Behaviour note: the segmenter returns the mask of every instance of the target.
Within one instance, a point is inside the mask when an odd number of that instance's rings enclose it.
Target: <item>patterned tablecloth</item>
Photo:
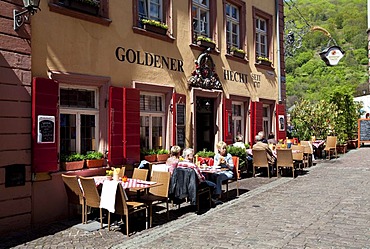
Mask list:
[[[128,178],[127,181],[128,182],[119,181],[123,187],[124,189],[129,188],[150,188],[151,186],[152,185],[157,183],[155,182],[143,181],[141,180]],[[104,181],[109,179],[108,178],[107,176],[95,176],[94,179],[96,186],[98,186],[104,182]]]

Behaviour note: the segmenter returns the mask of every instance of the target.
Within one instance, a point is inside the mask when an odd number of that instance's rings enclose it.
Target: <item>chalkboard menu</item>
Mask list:
[[[55,116],[49,116],[39,115],[38,118],[38,137],[37,142],[40,143],[54,143],[55,141]]]
[[[183,104],[177,104],[176,107],[177,107],[176,109],[177,121],[177,125],[185,125],[185,105]]]
[[[361,141],[370,141],[370,119],[359,119],[358,122],[358,139],[359,145]]]
[[[181,127],[177,127],[177,145],[181,147],[185,147],[185,127],[183,126]]]

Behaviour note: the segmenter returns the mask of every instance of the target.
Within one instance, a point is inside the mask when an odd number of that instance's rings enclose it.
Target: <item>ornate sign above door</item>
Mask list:
[[[209,52],[208,48],[206,51],[199,55],[198,59],[195,62],[195,71],[193,71],[192,76],[188,79],[189,87],[198,87],[208,89],[215,89],[222,90],[222,85],[217,74],[216,72],[215,74],[215,66]]]

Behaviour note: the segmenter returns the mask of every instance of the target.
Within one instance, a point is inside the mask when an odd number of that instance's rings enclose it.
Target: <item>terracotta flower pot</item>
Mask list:
[[[74,161],[72,162],[61,162],[61,167],[65,170],[67,171],[74,170],[82,169],[84,166],[84,161]]]
[[[169,154],[157,154],[157,161],[160,162],[164,162],[169,158]]]
[[[89,169],[90,168],[102,167],[104,163],[104,159],[96,159],[92,160],[86,160],[86,165]]]
[[[155,154],[153,155],[147,155],[143,158],[147,161],[150,162],[155,162],[157,158],[157,155]]]

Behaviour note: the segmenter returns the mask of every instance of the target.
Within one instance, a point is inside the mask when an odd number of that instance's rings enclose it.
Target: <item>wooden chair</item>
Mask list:
[[[327,136],[326,142],[324,150],[325,151],[325,155],[327,158],[327,155],[330,161],[330,155],[331,151],[333,151],[335,155],[336,159],[337,157],[337,151],[336,147],[337,141],[337,137],[335,136]]]
[[[115,209],[115,213],[121,215],[121,219],[122,221],[122,216],[125,216],[125,220],[126,227],[127,237],[129,237],[129,216],[137,212],[145,210],[146,212],[146,217],[147,215],[147,207],[145,203],[133,201],[128,201],[128,199],[126,193],[121,184],[118,184],[116,195]],[[110,212],[108,212],[108,230],[110,230]]]
[[[171,175],[170,172],[167,172],[153,171],[152,175],[151,180],[152,181],[159,183],[163,184],[162,185],[155,187],[149,189],[149,193],[142,196],[141,196],[139,200],[147,204],[149,208],[149,218],[150,216],[149,227],[153,226],[152,225],[152,209],[153,203],[157,204],[161,203],[166,202],[167,214],[167,220],[169,220],[169,188]]]
[[[314,152],[313,147],[311,141],[301,141],[301,146],[302,144],[305,148],[304,149],[304,157],[305,155],[307,162],[307,164],[309,167],[313,166],[313,154]]]
[[[148,176],[148,169],[144,169],[134,168],[133,175],[132,174],[132,179],[137,179],[141,180],[146,181]]]
[[[277,177],[279,177],[279,168],[292,168],[292,169],[293,179],[294,177],[294,171],[295,171],[294,167],[293,158],[292,149],[278,149],[277,152]]]
[[[307,160],[306,162],[304,155],[304,149],[305,147],[301,145],[293,145],[291,146],[293,158],[293,162],[298,165],[301,170],[301,166],[299,165],[303,165],[303,169],[306,165]]]
[[[233,171],[233,173],[234,177],[223,182],[226,186],[226,197],[228,200],[228,184],[232,182],[236,181],[237,196],[239,196],[239,180],[238,182],[239,176],[239,157],[235,156],[232,157],[234,166]]]
[[[96,187],[95,183],[94,178],[90,177],[82,177],[82,175],[79,179],[83,190],[86,202],[85,207],[85,224],[87,221],[87,207],[98,208],[99,208],[100,212],[100,222],[101,228],[103,227],[102,218],[102,210],[100,207],[100,196]]]
[[[81,205],[82,221],[82,223],[85,223],[85,212],[84,214],[85,206],[85,200],[84,195],[78,181],[78,177],[75,175],[68,175],[62,174],[62,179],[64,183],[69,203],[75,204],[77,205]]]
[[[253,159],[253,177],[255,177],[255,168],[258,167],[263,167],[267,168],[268,178],[270,178],[270,171],[268,162],[267,153],[265,150],[257,149],[252,149]]]

